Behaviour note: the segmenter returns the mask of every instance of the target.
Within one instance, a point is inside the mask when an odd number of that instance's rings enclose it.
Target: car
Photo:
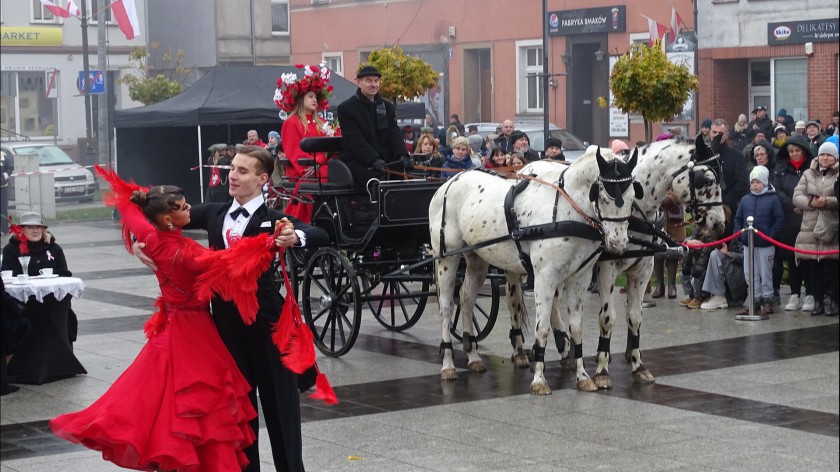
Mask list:
[[[0,150],[3,154],[5,159],[11,159],[14,163],[15,156],[26,155],[37,155],[39,159],[39,171],[43,173],[53,172],[55,183],[54,189],[56,202],[76,201],[83,202],[92,201],[99,186],[92,172],[76,163],[66,152],[56,145],[49,143],[41,143],[33,141],[21,141],[19,142],[0,142]],[[10,188],[14,188],[13,178],[9,180]],[[10,200],[15,200],[14,192],[10,192]]]
[[[563,153],[567,162],[574,162],[578,157],[584,153],[589,144],[573,135],[570,131],[559,127],[553,123],[549,123],[549,135],[561,140],[563,147]],[[540,153],[544,152],[544,144],[545,140],[543,123],[536,121],[520,121],[514,123],[514,128],[527,134],[531,144],[531,149]],[[499,123],[494,123],[487,122],[483,123],[472,123],[465,125],[468,127],[473,125],[477,126],[479,134],[485,137],[491,133],[495,133]]]

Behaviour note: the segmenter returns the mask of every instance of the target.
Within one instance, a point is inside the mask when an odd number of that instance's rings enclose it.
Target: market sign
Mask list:
[[[801,44],[812,42],[837,42],[840,38],[840,30],[838,27],[838,18],[801,21],[795,21],[772,23],[768,23],[768,45]]]
[[[549,36],[560,36],[578,34],[605,33],[624,32],[626,28],[626,6],[622,5],[618,6],[548,12],[547,20]]]
[[[63,42],[62,34],[62,30],[60,26],[29,26],[25,27],[5,26],[0,26],[0,38],[3,46],[61,46]]]

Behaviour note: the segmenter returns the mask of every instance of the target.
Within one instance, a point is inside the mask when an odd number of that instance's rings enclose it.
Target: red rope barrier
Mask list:
[[[698,249],[710,247],[716,247],[726,243],[735,238],[739,236],[744,230],[741,230],[729,236],[719,240],[713,242],[697,244],[692,244],[690,245],[684,242],[680,243],[681,245],[690,249]]]
[[[757,230],[754,230],[756,234],[771,243],[777,246],[794,252],[811,255],[836,255],[840,253],[840,250],[822,251],[816,251],[800,249],[785,244],[775,240],[772,238]]]

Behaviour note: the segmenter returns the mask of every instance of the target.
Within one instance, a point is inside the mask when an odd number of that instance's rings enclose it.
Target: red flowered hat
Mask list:
[[[326,111],[329,107],[328,99],[332,96],[333,87],[329,85],[330,77],[330,71],[323,63],[317,66],[298,64],[294,66],[304,71],[304,77],[299,79],[296,73],[283,73],[277,81],[277,88],[274,97],[275,104],[286,113],[291,112],[300,98],[310,91],[315,92],[318,102],[318,109]]]

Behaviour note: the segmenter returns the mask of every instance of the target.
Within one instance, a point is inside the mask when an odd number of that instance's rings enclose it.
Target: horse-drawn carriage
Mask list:
[[[399,180],[371,180],[363,185],[355,184],[347,166],[340,159],[329,159],[326,166],[328,179],[318,179],[319,168],[313,159],[300,159],[300,165],[315,167],[314,176],[300,181],[282,180],[275,189],[280,197],[273,202],[281,210],[290,198],[312,205],[312,224],[327,230],[332,245],[319,248],[298,248],[288,252],[288,266],[302,314],[312,330],[319,350],[326,355],[336,357],[346,354],[353,346],[359,333],[363,311],[369,310],[380,324],[390,331],[402,331],[416,324],[425,309],[429,297],[436,295],[431,265],[422,262],[430,259],[428,210],[430,200],[443,181],[419,175]],[[501,275],[490,275],[475,308],[474,326],[481,340],[490,332],[496,319],[499,307]],[[302,139],[300,148],[307,153],[337,153],[342,145],[340,136]],[[456,329],[461,312],[456,312],[452,327],[454,336],[461,336]]]

